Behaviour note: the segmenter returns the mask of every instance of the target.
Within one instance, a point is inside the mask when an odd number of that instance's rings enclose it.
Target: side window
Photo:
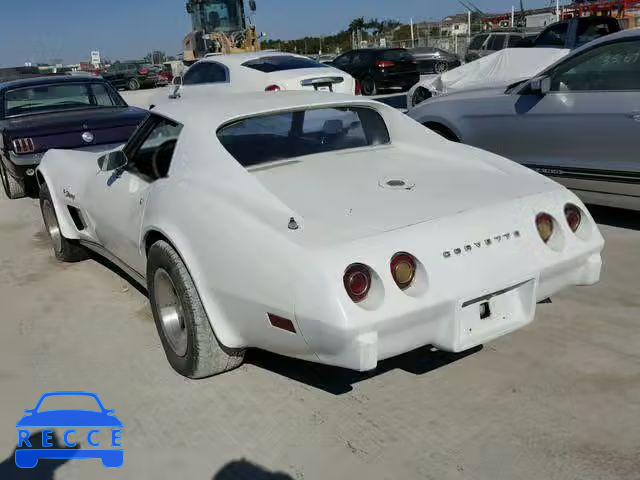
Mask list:
[[[177,141],[183,126],[179,124],[163,118],[151,115],[137,132],[125,149],[128,159],[126,170],[148,182],[167,177]]]
[[[497,51],[503,49],[506,37],[505,35],[499,35],[495,34],[497,35],[492,35],[489,41],[487,46],[487,50],[492,51]]]
[[[536,41],[536,46],[563,46],[565,45],[568,28],[569,24],[566,22],[565,22],[550,26]]]
[[[353,56],[351,63],[354,65],[363,65],[371,62],[372,60],[372,56],[370,52],[366,52],[362,51],[364,52],[356,52]]]
[[[193,85],[213,83],[220,83],[228,81],[227,74],[227,69],[222,65],[216,62],[204,61],[193,66],[185,73],[183,81],[183,85]]]
[[[469,45],[469,50],[477,50],[481,49],[481,48],[488,36],[488,35],[484,34],[482,35],[478,35],[473,38]]]
[[[595,17],[582,20],[578,23],[577,40],[577,46],[583,45],[593,40],[617,31],[615,24],[617,20],[604,17],[601,18]]]
[[[552,91],[617,91],[640,90],[640,40],[631,40],[631,41],[611,43],[591,49],[582,54],[563,63],[550,72]]]
[[[338,67],[343,67],[348,65],[351,63],[351,59],[353,55],[354,54],[348,53],[347,53],[338,57],[338,58],[334,60],[333,64]]]
[[[519,45],[523,38],[522,36],[515,34],[510,34],[508,38],[508,41],[507,48],[515,48]]]

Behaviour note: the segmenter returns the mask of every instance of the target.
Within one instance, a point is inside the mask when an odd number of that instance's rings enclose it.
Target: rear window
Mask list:
[[[98,108],[126,106],[123,100],[109,87],[103,83],[68,83],[60,84],[41,85],[10,90],[5,93],[4,111],[5,117],[56,111],[61,111],[82,108]]]
[[[266,73],[289,70],[313,68],[327,68],[327,66],[308,58],[304,58],[293,56],[280,55],[274,56],[264,57],[246,62],[242,64],[245,67],[260,71]]]
[[[383,118],[374,109],[365,107],[336,107],[311,109],[257,116],[238,121],[221,128],[217,135],[221,143],[238,162],[245,167],[321,153],[385,144],[390,142],[389,134]]]
[[[385,60],[401,62],[404,61],[410,61],[414,59],[410,52],[406,50],[399,49],[397,50],[388,50],[380,52],[379,56],[378,56],[380,60]]]

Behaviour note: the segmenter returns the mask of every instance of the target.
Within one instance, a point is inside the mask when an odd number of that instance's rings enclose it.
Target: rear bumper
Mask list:
[[[599,252],[584,257],[576,258],[557,271],[543,272],[536,278],[524,278],[518,282],[511,281],[499,288],[495,285],[487,290],[446,299],[434,304],[420,306],[410,311],[380,319],[364,331],[345,326],[326,333],[323,339],[312,344],[316,359],[320,363],[362,371],[375,369],[379,361],[411,351],[429,344],[443,351],[461,352],[498,338],[528,325],[534,319],[537,303],[570,286],[595,284],[599,280],[602,262]],[[485,302],[489,305],[492,317],[481,319],[480,306]]]
[[[381,73],[373,77],[376,83],[379,88],[403,88],[408,89],[420,81],[420,73],[416,71],[417,72],[388,74]]]

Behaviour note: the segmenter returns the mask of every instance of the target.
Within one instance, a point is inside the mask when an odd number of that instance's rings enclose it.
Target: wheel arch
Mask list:
[[[462,142],[461,137],[458,131],[443,121],[437,120],[427,120],[421,122],[423,126],[439,134],[448,140],[456,142]]]
[[[60,230],[65,238],[76,240],[79,238],[78,232],[74,224],[68,209],[65,204],[59,197],[50,176],[45,170],[38,168],[36,171],[36,179],[40,188],[45,184],[53,203]]]
[[[216,299],[215,294],[202,286],[203,282],[201,279],[204,274],[200,269],[197,260],[193,255],[187,239],[182,237],[179,233],[171,234],[167,229],[156,226],[150,226],[144,232],[141,239],[141,249],[145,259],[148,257],[148,253],[153,244],[159,241],[165,241],[174,249],[184,264],[194,284],[215,335],[226,348],[243,348],[247,346],[236,330],[230,320],[226,315]]]

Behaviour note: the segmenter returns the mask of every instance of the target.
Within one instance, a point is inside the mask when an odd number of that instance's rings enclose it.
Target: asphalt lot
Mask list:
[[[103,478],[282,479],[499,479],[640,479],[640,215],[608,209],[594,210],[607,241],[603,277],[600,285],[569,290],[538,307],[537,320],[527,328],[460,356],[424,349],[382,363],[376,372],[364,375],[251,351],[241,369],[210,379],[192,382],[173,373],[164,356],[145,296],[105,263],[92,260],[70,266],[54,261],[35,200],[8,201],[0,193],[0,302],[4,329],[0,339],[0,479],[27,478],[99,479]],[[42,393],[57,390],[95,391],[123,422],[124,467],[115,471],[104,469],[98,460],[42,461],[35,470],[16,470],[12,459],[17,440],[16,422],[27,408],[32,408]]]

